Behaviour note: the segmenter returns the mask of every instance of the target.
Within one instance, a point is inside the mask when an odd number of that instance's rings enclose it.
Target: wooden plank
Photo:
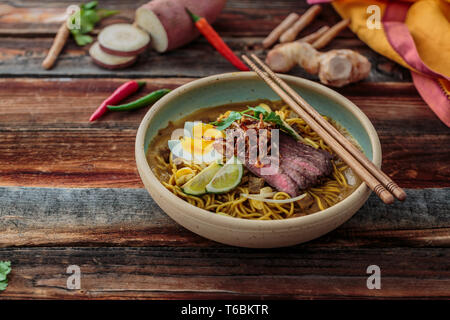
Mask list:
[[[71,39],[57,62],[56,68],[49,71],[42,70],[40,64],[46,55],[65,9],[72,1],[60,1],[44,4],[38,1],[23,2],[11,1],[12,12],[0,17],[0,36],[4,35],[0,52],[3,62],[0,66],[0,74],[7,76],[91,76],[95,75],[108,76],[177,76],[194,77],[233,71],[233,67],[228,63],[202,39],[181,49],[162,55],[151,52],[143,54],[135,66],[121,71],[109,71],[94,66],[87,55],[88,48],[79,48]],[[237,54],[247,51],[265,56],[261,46],[261,40],[291,11],[304,12],[308,7],[307,3],[295,1],[236,1],[228,1],[226,9],[216,23],[216,27]],[[328,48],[353,48],[365,54],[374,65],[373,71],[369,77],[368,81],[397,81],[410,80],[409,72],[405,69],[397,66],[385,58],[376,54],[355,37],[350,31],[346,29]],[[101,26],[118,22],[132,22],[134,15],[134,8],[147,1],[139,1],[130,8],[129,4],[122,1],[108,2],[108,6],[121,10],[121,14],[105,21]],[[334,24],[340,18],[329,5],[325,5],[323,11],[313,24],[303,31],[305,35],[326,24]],[[292,73],[307,78],[318,80],[297,67]]]
[[[138,62],[134,67],[119,71],[107,71],[94,66],[87,55],[88,48],[79,48],[71,39],[57,62],[56,67],[49,71],[42,70],[40,64],[51,45],[52,38],[59,27],[61,18],[67,6],[73,4],[70,0],[47,3],[40,1],[15,1],[9,1],[9,8],[4,15],[0,15],[0,36],[4,36],[0,50],[2,61],[0,65],[0,75],[7,76],[114,76],[120,77],[141,76],[173,76],[196,77],[225,72],[234,71],[233,67],[227,62],[202,39],[181,49],[162,55],[151,52],[142,55]],[[303,13],[309,6],[306,2],[302,2],[290,0],[276,1],[229,0],[225,9],[214,26],[236,53],[250,52],[265,56],[261,44],[262,39],[291,12]],[[389,60],[376,54],[353,35],[350,30],[346,30],[327,48],[354,48],[367,56],[374,66],[368,81],[410,81],[409,71],[396,65]],[[106,20],[98,27],[117,22],[131,22],[134,18],[134,9],[148,0],[140,0],[131,4],[121,1],[109,1],[107,6],[122,11],[119,15]],[[320,15],[300,36],[311,33],[326,24],[332,25],[340,19],[329,4],[325,4]],[[299,68],[295,68],[292,74],[316,80],[318,78],[310,75]]]
[[[41,129],[26,131],[4,131],[0,133],[1,138],[0,153],[0,185],[7,185],[66,186],[79,187],[85,187],[89,186],[98,187],[106,186],[115,187],[142,187],[141,183],[137,173],[134,157],[134,144],[136,129],[109,129],[97,130],[93,129],[75,130],[59,128],[55,130]]]
[[[51,45],[54,38],[41,38],[37,37],[29,38],[8,37],[1,39],[0,55],[2,59],[0,66],[0,75],[7,77],[37,76],[42,77],[91,77],[95,76],[108,77],[201,77],[220,73],[237,71],[234,67],[215,50],[205,39],[201,38],[182,48],[163,54],[159,54],[153,51],[148,51],[142,54],[134,66],[121,70],[106,70],[94,65],[88,54],[89,46],[79,47],[71,39],[61,54],[53,69],[45,70],[40,66]],[[356,37],[348,39],[340,38],[333,41],[329,48],[351,48],[359,51],[367,57],[373,65],[371,73],[366,80],[371,82],[392,81],[402,82],[410,79],[409,70],[396,66],[386,58],[379,55],[369,48]],[[226,41],[236,54],[247,53],[254,53],[263,58],[265,54],[260,45],[262,37],[224,37]],[[310,75],[298,66],[289,73],[309,79],[318,80],[317,76]],[[393,66],[387,70],[386,65]]]
[[[219,17],[214,26],[222,35],[245,36],[265,36],[292,11],[303,13],[309,6],[306,2],[289,0],[275,1],[261,0],[257,1],[251,0],[228,0],[225,9]],[[63,1],[59,0],[48,3],[34,0],[26,1],[13,0],[8,2],[11,8],[2,15],[0,9],[0,35],[43,36],[53,36],[56,32],[64,15],[65,9],[74,2],[70,0]],[[149,0],[139,0],[132,3],[115,0],[101,3],[101,7],[118,10],[120,14],[103,21],[100,27],[118,21],[133,22],[135,13],[135,9]],[[330,5],[323,5],[323,10],[314,22],[304,33],[312,32],[325,24],[335,24],[340,18]],[[341,36],[351,37],[351,32],[347,29]]]
[[[70,246],[75,245],[154,246],[219,246],[186,230],[171,220],[157,205],[144,189],[91,189],[30,188],[16,187],[0,187],[0,246]],[[408,200],[403,203],[397,202],[389,207],[383,204],[373,195],[362,209],[348,222],[335,231],[304,246],[307,247],[339,247],[370,246],[449,247],[450,243],[450,188],[445,189],[431,189],[407,190]]]
[[[90,129],[94,131],[102,129],[135,129],[148,109],[145,108],[131,112],[108,113],[98,121],[89,124],[88,119],[105,98],[109,96],[114,90],[128,79],[103,79],[99,78],[79,79],[65,77],[55,79],[51,78],[39,79],[26,78],[0,79],[0,127],[1,131],[14,130],[26,131],[28,127],[34,130],[56,129]],[[140,78],[147,83],[141,90],[124,101],[130,101],[156,90],[163,88],[173,89],[196,79],[193,78]]]
[[[71,187],[143,187],[135,169],[134,150],[134,141],[136,130],[147,109],[126,113],[112,113],[92,124],[87,122],[89,116],[103,100],[124,80],[120,79],[65,79],[0,79],[0,185]],[[394,178],[401,186],[411,188],[438,187],[450,187],[450,167],[447,162],[450,157],[450,132],[423,102],[411,83],[362,83],[339,90],[359,106],[368,116],[374,124],[380,137],[383,150],[383,169]],[[174,88],[193,79],[154,78],[146,79],[147,85],[140,95],[162,87]]]
[[[353,298],[450,298],[450,251],[445,248],[357,248],[323,248],[319,250],[297,247],[274,250],[252,250],[227,247],[219,248],[197,248],[145,247],[141,248],[17,248],[0,250],[0,259],[12,260],[12,271],[9,277],[9,286],[1,295],[3,299],[31,298],[36,299],[115,299],[119,298],[138,299],[308,299],[330,298],[334,299]],[[66,270],[69,265],[78,265],[81,270],[81,290],[68,290],[66,284],[68,276]],[[369,265],[379,265],[381,272],[381,290],[369,290],[366,284],[369,276],[366,271]]]

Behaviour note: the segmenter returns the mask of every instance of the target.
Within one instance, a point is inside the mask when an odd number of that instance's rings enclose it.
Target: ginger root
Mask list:
[[[276,72],[288,72],[297,64],[312,74],[318,74],[320,81],[323,83],[331,86],[340,87],[350,83],[359,81],[367,77],[370,73],[371,65],[367,58],[356,52],[348,49],[343,49],[331,50],[327,52],[318,52],[311,44],[304,42],[292,42],[286,44],[280,45],[270,51],[266,58],[266,62],[271,69]]]

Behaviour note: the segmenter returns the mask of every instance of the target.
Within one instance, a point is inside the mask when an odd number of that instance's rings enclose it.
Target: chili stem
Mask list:
[[[208,41],[217,51],[237,68],[242,71],[248,71],[250,70],[233,52],[229,47],[212,27],[204,17],[200,17],[191,12],[189,9],[185,8],[186,12],[188,13],[198,29]]]
[[[107,106],[119,103],[121,101],[135,92],[146,83],[142,81],[138,81],[132,80],[125,83],[120,86],[105,100],[102,103],[97,109],[90,117],[89,121],[94,121],[100,117],[108,110]]]

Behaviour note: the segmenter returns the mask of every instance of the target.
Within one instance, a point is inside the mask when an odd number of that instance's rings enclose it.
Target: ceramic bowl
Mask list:
[[[170,192],[164,187],[150,169],[145,156],[152,140],[159,130],[167,126],[169,121],[179,119],[199,109],[231,103],[264,99],[277,100],[281,99],[269,87],[252,72],[240,72],[215,75],[190,82],[172,91],[152,106],[143,119],[137,133],[135,148],[137,167],[141,178],[147,190],[159,206],[175,221],[186,228],[206,238],[222,243],[235,246],[258,248],[268,248],[294,245],[314,239],[335,229],[349,219],[367,200],[371,192],[363,182],[351,195],[334,206],[310,215],[282,220],[271,221],[249,220],[236,218],[215,214],[187,203]],[[329,88],[311,81],[288,75],[279,75],[285,81],[322,114],[329,116],[344,126],[359,143],[367,157],[380,167],[381,163],[381,149],[378,136],[372,124],[363,112],[349,100]]]

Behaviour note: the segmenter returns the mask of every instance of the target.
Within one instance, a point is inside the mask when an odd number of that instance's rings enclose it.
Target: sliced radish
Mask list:
[[[148,33],[130,24],[120,23],[122,24],[115,24],[105,27],[100,33],[98,37],[98,41],[103,51],[112,55],[129,57],[130,56],[135,56],[145,51],[150,42],[150,37]]]
[[[104,52],[100,47],[99,42],[95,42],[90,48],[89,53],[94,62],[95,63],[100,66],[107,69],[118,69],[127,67],[133,64],[136,60],[138,56],[128,57],[124,57],[112,55]]]

